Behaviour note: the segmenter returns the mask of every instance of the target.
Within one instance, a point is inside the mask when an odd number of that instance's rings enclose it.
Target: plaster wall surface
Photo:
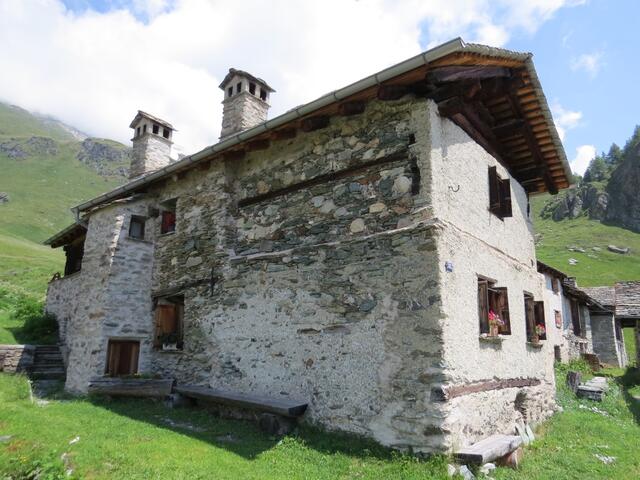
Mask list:
[[[615,334],[615,316],[611,313],[599,314],[592,311],[590,317],[591,322],[593,345],[593,352],[598,355],[601,362],[618,367],[623,367],[622,354],[619,349]]]
[[[527,344],[524,304],[524,292],[532,294],[535,300],[543,300],[543,277],[537,272],[531,222],[527,215],[527,196],[516,180],[511,180],[513,216],[502,220],[489,212],[488,168],[495,165],[501,178],[508,178],[509,174],[496,160],[449,120],[441,118],[432,107],[430,119],[431,141],[433,212],[443,224],[438,244],[441,298],[443,311],[444,366],[451,384],[463,384],[480,380],[524,378],[538,380],[540,385],[523,388],[512,388],[465,395],[450,401],[445,427],[450,433],[449,440],[452,446],[474,442],[492,432],[510,433],[522,415],[513,405],[519,390],[526,394],[527,420],[534,423],[548,417],[555,407],[554,396],[553,344],[543,340],[541,348]],[[495,287],[508,287],[511,334],[502,336],[499,342],[481,339],[478,309],[478,275],[495,281]]]

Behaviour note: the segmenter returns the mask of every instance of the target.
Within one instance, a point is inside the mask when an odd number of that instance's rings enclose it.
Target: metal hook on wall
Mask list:
[[[460,185],[458,184],[455,189],[450,184],[448,187],[449,190],[455,193],[457,193],[460,189]]]

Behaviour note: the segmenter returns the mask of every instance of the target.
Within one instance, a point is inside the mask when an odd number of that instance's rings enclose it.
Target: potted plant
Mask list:
[[[173,351],[177,350],[178,337],[176,333],[167,333],[169,334],[164,334],[160,336],[160,340],[162,344],[162,350],[167,351]]]
[[[494,337],[499,336],[499,328],[505,325],[504,321],[501,319],[499,315],[492,310],[490,310],[488,316],[489,325],[490,329],[489,336]]]
[[[537,324],[535,326],[535,335],[533,339],[533,343],[538,344],[539,344],[540,340],[540,337],[545,335],[546,334],[546,330],[544,326],[545,325]]]

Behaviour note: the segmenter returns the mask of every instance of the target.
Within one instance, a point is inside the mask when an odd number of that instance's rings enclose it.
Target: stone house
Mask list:
[[[594,350],[603,362],[615,366],[624,367],[631,361],[628,357],[622,333],[624,327],[635,328],[635,335],[636,347],[640,346],[640,282],[636,281],[630,282],[618,282],[613,286],[607,286],[584,288],[585,292],[595,299],[607,309],[604,313],[592,314],[592,318],[597,318],[601,324],[598,328],[599,342],[596,341],[596,329],[594,326]],[[640,364],[640,355],[636,360],[636,364]]]
[[[540,422],[554,411],[553,345],[533,332],[544,320],[544,278],[537,270],[528,196],[569,186],[569,168],[530,55],[468,43],[455,39],[270,120],[266,116],[271,88],[260,78],[232,69],[220,86],[225,91],[222,141],[173,163],[165,153],[174,127],[141,111],[132,124],[136,167],[129,183],[73,208],[78,221],[46,242],[54,248],[64,247],[68,258],[65,276],[49,283],[46,309],[58,317],[67,365],[67,390],[84,393],[92,376],[155,373],[178,382],[308,401],[307,421],[329,428],[368,436],[385,445],[427,453],[449,451],[493,433],[510,433],[517,421]]]

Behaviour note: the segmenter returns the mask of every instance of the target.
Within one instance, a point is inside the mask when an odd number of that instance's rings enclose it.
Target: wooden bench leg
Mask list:
[[[259,428],[264,432],[270,435],[285,435],[291,432],[295,426],[295,420],[274,414],[267,413],[259,414],[258,421]]]

